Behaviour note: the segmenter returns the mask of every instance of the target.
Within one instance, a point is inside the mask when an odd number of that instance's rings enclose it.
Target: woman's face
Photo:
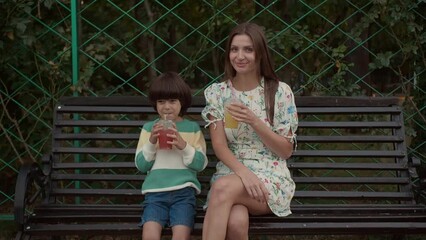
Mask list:
[[[248,35],[242,34],[244,35],[235,35],[232,40],[230,48],[229,56],[230,62],[233,67],[237,73],[237,74],[241,74],[256,73],[255,53],[253,43],[251,39]]]

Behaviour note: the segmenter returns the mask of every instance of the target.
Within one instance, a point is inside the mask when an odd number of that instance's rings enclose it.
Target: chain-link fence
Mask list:
[[[399,96],[404,107],[410,154],[426,160],[426,80],[425,59],[426,41],[425,22],[426,2],[417,0],[406,1],[380,0],[295,0],[283,1],[261,0],[254,1],[242,0],[183,0],[157,1],[81,0],[3,1],[0,8],[3,21],[0,45],[1,57],[1,82],[0,89],[2,108],[1,114],[0,151],[0,220],[13,220],[14,184],[19,167],[23,162],[38,161],[49,149],[53,106],[61,96],[80,95],[100,96],[121,95],[145,95],[150,80],[160,73],[169,70],[177,71],[188,81],[195,95],[202,95],[204,90],[209,84],[221,80],[223,71],[224,46],[229,30],[239,22],[252,21],[264,26],[279,77],[292,87],[296,95],[344,95]]]

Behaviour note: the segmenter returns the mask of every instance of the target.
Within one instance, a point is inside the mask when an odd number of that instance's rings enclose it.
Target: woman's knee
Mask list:
[[[218,179],[212,184],[210,191],[211,193],[210,199],[221,202],[226,201],[232,201],[233,197],[238,192],[239,192],[238,188],[234,178],[226,177],[222,177]]]

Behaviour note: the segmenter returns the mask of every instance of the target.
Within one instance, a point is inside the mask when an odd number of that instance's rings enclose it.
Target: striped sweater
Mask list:
[[[142,129],[136,151],[135,162],[137,169],[143,173],[148,173],[142,186],[142,194],[150,192],[159,192],[177,190],[190,186],[196,189],[198,195],[201,191],[201,186],[197,178],[197,173],[203,170],[207,166],[206,147],[206,142],[198,124],[195,122],[185,119],[175,123],[178,131],[181,136],[187,143],[185,148],[180,150],[175,147],[170,150],[162,150],[158,148],[158,143],[154,144],[150,143],[149,139],[151,132],[153,126],[157,120],[145,124]]]

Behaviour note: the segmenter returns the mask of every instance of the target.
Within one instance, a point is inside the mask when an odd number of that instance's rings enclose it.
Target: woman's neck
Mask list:
[[[258,86],[260,81],[257,76],[249,75],[237,75],[231,80],[234,88],[239,91],[249,91],[254,89]]]

